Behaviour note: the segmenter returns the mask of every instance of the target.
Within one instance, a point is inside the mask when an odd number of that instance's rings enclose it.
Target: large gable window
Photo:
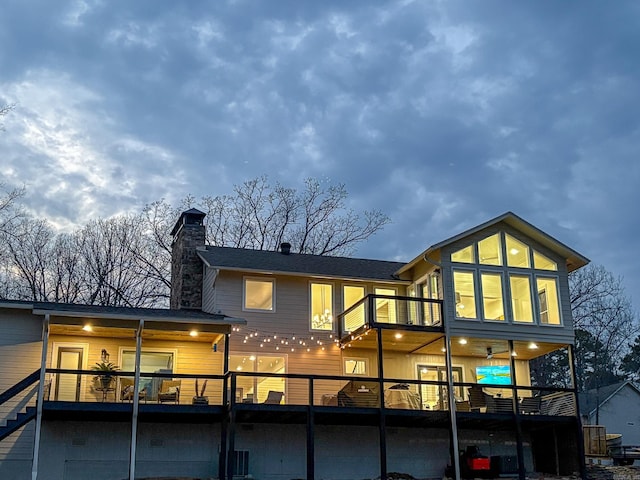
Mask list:
[[[464,319],[481,319],[487,321],[508,321],[522,323],[537,323],[543,325],[561,325],[562,321],[558,290],[558,279],[552,272],[558,272],[558,264],[550,257],[534,249],[524,241],[504,232],[498,232],[458,249],[452,253],[450,258],[453,265],[453,276],[456,317]]]
[[[244,299],[243,308],[244,310],[265,311],[275,311],[274,305],[275,280],[271,279],[253,278],[244,278]]]

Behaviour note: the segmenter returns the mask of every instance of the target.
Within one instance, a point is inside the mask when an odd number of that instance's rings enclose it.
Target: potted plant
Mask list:
[[[114,378],[113,372],[119,371],[119,367],[111,362],[103,360],[103,361],[97,363],[90,369],[97,372],[96,376],[93,377],[96,382],[99,382],[102,388],[105,389],[109,388]]]
[[[209,403],[208,396],[204,396],[208,380],[205,379],[200,390],[199,387],[199,382],[197,378],[195,381],[195,391],[196,395],[193,398],[192,403],[195,405],[208,405]]]

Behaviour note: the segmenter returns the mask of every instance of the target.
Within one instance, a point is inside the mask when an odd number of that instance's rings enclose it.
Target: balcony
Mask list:
[[[369,294],[338,316],[339,335],[341,339],[346,335],[361,331],[366,328],[371,328],[379,326],[397,326],[411,329],[437,331],[442,331],[443,323],[443,301],[439,300],[410,297]]]

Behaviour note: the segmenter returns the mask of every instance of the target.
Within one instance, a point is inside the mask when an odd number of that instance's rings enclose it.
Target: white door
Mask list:
[[[77,374],[61,373],[57,375],[54,400],[63,401],[79,401],[80,391],[81,375]],[[75,347],[59,347],[57,357],[57,368],[61,369],[82,370],[83,361],[82,357],[84,349]]]

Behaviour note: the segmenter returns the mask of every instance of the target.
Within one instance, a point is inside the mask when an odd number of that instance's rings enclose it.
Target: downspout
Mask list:
[[[38,465],[41,431],[42,415],[43,407],[44,387],[46,376],[46,363],[48,347],[50,314],[45,314],[43,325],[43,331],[42,335],[43,343],[41,357],[40,375],[39,382],[36,405],[36,422],[34,439],[34,443],[32,463],[32,480],[37,480],[38,472]]]
[[[140,363],[141,353],[142,333],[144,326],[144,320],[141,319],[136,333],[136,344],[135,371],[133,397],[133,405],[132,422],[130,448],[129,480],[135,480],[136,447],[137,445],[137,430],[139,401],[139,395],[138,395],[140,379]]]

